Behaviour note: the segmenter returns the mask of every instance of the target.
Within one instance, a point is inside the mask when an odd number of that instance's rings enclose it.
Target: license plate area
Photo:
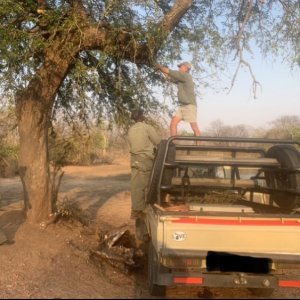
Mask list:
[[[272,264],[272,260],[268,258],[263,258],[259,257],[259,258],[248,256],[244,256],[223,252],[208,251],[206,258],[206,267],[207,271],[235,272],[239,272],[261,274],[266,274],[270,273]]]

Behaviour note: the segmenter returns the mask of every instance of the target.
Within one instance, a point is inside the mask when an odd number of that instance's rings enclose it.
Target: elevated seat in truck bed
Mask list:
[[[190,155],[176,154],[176,158],[173,164],[175,165],[180,164],[196,164],[200,165],[221,166],[227,166],[250,167],[261,167],[259,168],[268,167],[280,167],[279,163],[276,159],[263,157],[261,158],[230,158],[208,157],[204,157],[201,155]]]

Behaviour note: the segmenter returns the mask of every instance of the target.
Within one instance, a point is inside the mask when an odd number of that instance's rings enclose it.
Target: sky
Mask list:
[[[235,83],[230,93],[226,91],[220,92],[215,92],[209,89],[202,89],[201,95],[197,95],[198,113],[198,122],[200,129],[208,128],[213,121],[220,120],[226,125],[232,126],[242,124],[256,128],[260,127],[267,128],[271,126],[271,122],[282,116],[289,115],[296,115],[300,117],[300,67],[292,71],[288,65],[283,63],[278,60],[275,62],[266,61],[258,54],[252,60],[248,60],[256,79],[261,84],[261,88],[258,88],[257,97],[253,98],[252,87],[252,79],[248,70],[245,68],[240,69]],[[235,70],[233,65],[232,72],[225,75],[224,82],[230,87],[230,82]],[[179,129],[189,130],[189,125],[182,121],[179,126]]]
[[[258,89],[257,98],[254,99],[252,91],[252,80],[249,73],[246,69],[240,71],[235,84],[230,93],[225,92],[216,94],[211,91],[203,91],[202,99],[198,99],[198,121],[201,127],[207,127],[211,121],[218,119],[222,120],[227,125],[234,125],[243,124],[255,127],[264,127],[270,125],[270,122],[284,115],[296,115],[300,117],[300,70],[291,71],[289,67],[279,62],[273,64],[265,62],[261,59],[252,62],[252,69],[256,78],[261,83],[261,88]]]

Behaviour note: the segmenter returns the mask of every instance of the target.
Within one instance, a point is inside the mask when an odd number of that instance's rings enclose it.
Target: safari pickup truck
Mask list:
[[[287,140],[243,138],[190,137],[176,136],[162,141],[158,147],[148,186],[146,198],[147,204],[143,217],[136,221],[136,235],[140,239],[148,242],[148,282],[150,293],[156,296],[164,296],[167,286],[180,285],[194,285],[206,287],[219,287],[248,288],[257,296],[269,297],[275,288],[300,287],[300,162],[299,143]]]

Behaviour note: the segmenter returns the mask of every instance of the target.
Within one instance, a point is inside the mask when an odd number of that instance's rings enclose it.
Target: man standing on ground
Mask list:
[[[132,118],[135,124],[131,126],[128,132],[128,139],[130,148],[131,160],[131,197],[132,203],[131,218],[134,219],[139,217],[146,206],[145,199],[145,194],[154,158],[154,150],[160,141],[161,138],[154,128],[154,127],[144,122],[145,120],[143,110],[139,109],[132,112]]]
[[[168,69],[170,68],[160,65],[155,66],[172,82],[177,83],[178,91],[178,98],[179,106],[176,112],[171,121],[170,130],[172,136],[177,136],[177,128],[178,124],[181,120],[189,122],[193,131],[195,136],[200,136],[200,131],[197,124],[197,105],[195,93],[194,88],[194,83],[191,75],[190,74],[191,64],[187,62],[183,62],[178,65],[179,71]]]

